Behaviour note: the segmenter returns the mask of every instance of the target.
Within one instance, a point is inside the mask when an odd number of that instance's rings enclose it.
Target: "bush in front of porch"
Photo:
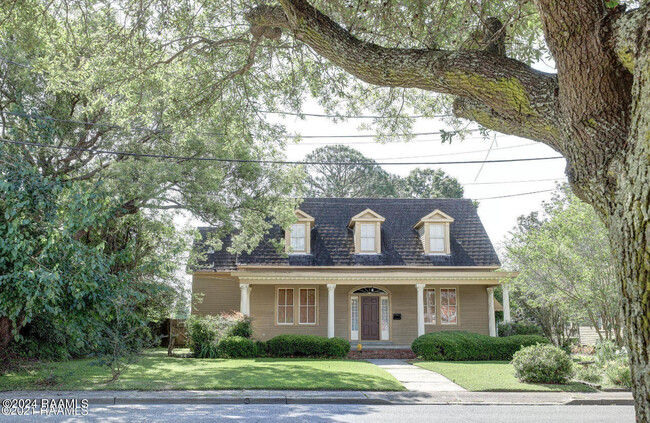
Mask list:
[[[501,338],[497,338],[474,333],[458,331],[450,331],[448,332],[436,332],[423,335],[414,340],[411,347],[413,351],[418,357],[426,360],[445,361],[470,361],[497,360],[510,361],[515,353],[523,347],[539,344],[548,344],[548,339],[535,335],[517,335]]]

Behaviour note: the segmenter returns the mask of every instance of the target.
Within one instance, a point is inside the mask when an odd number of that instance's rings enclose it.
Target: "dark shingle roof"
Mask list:
[[[316,219],[311,234],[311,255],[285,255],[276,251],[269,239],[283,239],[284,233],[280,227],[273,228],[265,240],[250,254],[241,254],[236,257],[224,250],[229,244],[229,236],[224,239],[224,249],[208,255],[201,268],[214,270],[235,269],[238,264],[263,265],[340,266],[374,265],[391,266],[500,266],[499,259],[471,201],[467,199],[374,199],[352,198],[307,198],[299,208]],[[450,225],[450,237],[451,255],[424,255],[422,244],[413,226],[422,218],[437,209],[454,218],[454,222]],[[386,219],[381,228],[381,255],[354,255],[353,231],[347,227],[351,218],[368,207]],[[211,228],[198,228],[204,238]]]

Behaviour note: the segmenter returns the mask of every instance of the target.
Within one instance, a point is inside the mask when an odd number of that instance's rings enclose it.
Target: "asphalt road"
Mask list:
[[[374,423],[389,422],[423,422],[504,423],[508,422],[527,423],[564,422],[568,423],[635,422],[633,406],[570,406],[554,405],[532,406],[480,405],[129,405],[99,406],[89,407],[89,413],[86,417],[52,416],[47,417],[39,416],[0,416],[0,422],[38,422],[42,421],[59,422],[171,422],[169,423],[227,421],[266,422],[280,421],[285,422],[370,422]]]

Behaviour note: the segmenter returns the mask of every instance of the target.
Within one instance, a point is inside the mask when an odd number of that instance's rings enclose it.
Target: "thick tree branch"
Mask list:
[[[524,63],[487,51],[450,51],[419,49],[388,48],[360,40],[303,0],[280,0],[280,6],[260,6],[250,11],[246,18],[251,23],[253,35],[264,33],[264,28],[282,29],[290,31],[296,39],[303,41],[321,55],[363,81],[380,86],[414,88],[459,96],[481,102],[512,122],[535,122],[535,127],[548,129],[547,134],[537,140],[545,142],[557,134],[556,100],[557,82],[555,76],[534,70]],[[520,128],[502,128],[498,129],[507,133],[520,132]]]
[[[646,4],[640,8],[625,13],[621,13],[616,15],[612,24],[612,30],[610,40],[610,44],[622,65],[633,74],[635,63],[635,58],[637,55],[639,30],[644,22],[650,21],[650,4]]]

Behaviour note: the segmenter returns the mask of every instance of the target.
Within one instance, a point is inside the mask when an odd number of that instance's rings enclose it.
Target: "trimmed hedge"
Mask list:
[[[345,358],[350,350],[350,345],[348,341],[342,338],[328,338],[312,335],[280,335],[268,340],[265,344],[269,355],[273,357],[318,357]]]
[[[255,341],[241,336],[228,336],[221,339],[218,344],[218,354],[226,358],[254,358],[259,356],[258,348]]]
[[[515,353],[523,347],[538,344],[548,344],[548,339],[535,335],[515,335],[501,338],[497,338],[468,332],[454,331],[438,332],[426,334],[415,339],[412,344],[411,349],[418,357],[426,360],[443,361],[472,361],[491,360],[510,361]]]

